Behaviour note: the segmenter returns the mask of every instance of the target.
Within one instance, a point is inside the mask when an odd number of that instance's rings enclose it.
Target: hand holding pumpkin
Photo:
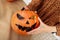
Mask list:
[[[33,11],[21,10],[23,11],[18,11],[15,13],[14,14],[12,17],[11,21],[11,25],[14,31],[18,33],[19,34],[24,35],[28,35],[28,32],[35,29],[39,27],[40,23],[38,19],[38,15]]]
[[[57,31],[55,29],[57,28],[53,27],[50,27],[46,25],[43,23],[42,22],[39,18],[35,11],[30,11],[26,9],[28,9],[27,7],[24,11],[24,7],[21,11],[18,11],[15,13],[14,14],[12,17],[11,21],[11,25],[14,31],[18,33],[18,34],[25,35],[36,34],[44,32],[52,32]],[[44,27],[43,28],[43,26],[44,26]],[[53,30],[53,28],[54,28],[54,29]]]
[[[42,22],[40,18],[39,20],[40,22],[40,26],[37,28],[27,33],[30,35],[32,35],[41,33],[48,32],[46,33],[56,32],[56,27],[53,26],[53,27],[47,25]]]
[[[42,22],[40,18],[39,19],[40,23],[39,27],[27,33],[30,34],[36,34],[46,32],[51,32],[49,33],[53,32],[56,32],[56,27],[52,27],[47,25]],[[29,8],[25,6],[24,8],[30,10]],[[37,11],[34,12],[37,13]]]

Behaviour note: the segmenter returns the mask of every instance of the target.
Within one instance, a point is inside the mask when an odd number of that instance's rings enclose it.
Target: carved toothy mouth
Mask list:
[[[28,32],[32,30],[33,29],[35,29],[36,23],[34,24],[30,27],[24,27],[18,24],[16,24],[17,27],[23,31],[26,30],[26,32]]]

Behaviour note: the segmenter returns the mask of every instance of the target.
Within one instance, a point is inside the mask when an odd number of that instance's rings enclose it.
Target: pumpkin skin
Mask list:
[[[24,35],[28,35],[27,31],[28,32],[32,30],[37,28],[40,24],[39,20],[38,19],[38,15],[33,11],[29,11],[23,10],[25,11],[19,11],[15,12],[12,16],[11,23],[11,27],[12,25],[13,30],[19,34]]]

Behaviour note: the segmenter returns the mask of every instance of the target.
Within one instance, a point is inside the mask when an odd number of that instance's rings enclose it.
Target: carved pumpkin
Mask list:
[[[40,23],[38,19],[38,16],[35,12],[31,11],[17,11],[17,12],[13,14],[11,21],[11,25],[14,31],[18,33],[19,34],[26,35],[27,33],[28,32],[38,27]]]

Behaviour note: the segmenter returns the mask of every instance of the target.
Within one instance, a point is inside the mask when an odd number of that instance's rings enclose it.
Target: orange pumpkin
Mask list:
[[[28,32],[35,29],[39,26],[39,22],[40,23],[38,19],[38,15],[33,11],[28,11],[24,10],[26,11],[18,11],[13,14],[11,21],[11,25],[14,31],[18,33],[19,34],[23,35],[27,35],[27,31]]]

